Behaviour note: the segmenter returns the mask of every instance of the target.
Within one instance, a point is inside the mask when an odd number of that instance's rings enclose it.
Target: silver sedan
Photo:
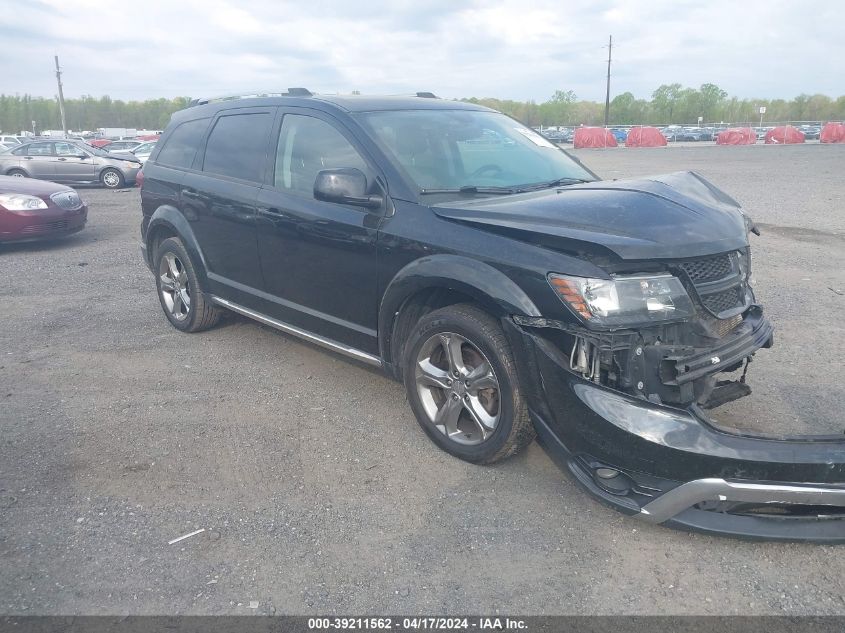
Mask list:
[[[108,188],[115,189],[134,184],[142,165],[136,156],[116,156],[80,141],[70,140],[58,140],[54,141],[37,141],[24,144],[0,155],[0,175],[29,177],[67,183],[99,183]]]

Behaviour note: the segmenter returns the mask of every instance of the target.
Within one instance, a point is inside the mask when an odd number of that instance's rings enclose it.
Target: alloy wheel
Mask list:
[[[117,187],[120,183],[120,177],[117,172],[113,171],[107,171],[103,176],[103,183],[108,187],[112,188]]]
[[[455,333],[445,332],[430,337],[421,347],[416,359],[415,380],[422,406],[430,422],[450,440],[463,445],[477,445],[488,439],[495,431],[501,415],[500,390],[499,383],[491,364],[477,346],[464,337]]]
[[[183,263],[174,253],[168,252],[161,258],[159,267],[160,289],[161,296],[165,307],[172,317],[178,321],[183,321],[189,316],[191,301],[186,269]]]

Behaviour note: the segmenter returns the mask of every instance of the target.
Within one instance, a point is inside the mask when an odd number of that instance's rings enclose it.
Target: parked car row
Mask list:
[[[670,125],[659,129],[668,142],[683,141],[690,142],[715,141],[719,133],[729,126],[692,126]],[[573,143],[576,128],[558,127],[559,128],[534,129],[548,139],[556,143],[564,144]],[[822,127],[816,124],[797,125],[797,129],[803,133],[806,139],[819,139]],[[626,141],[628,133],[635,126],[609,126],[609,130],[620,144]],[[774,126],[752,127],[758,140],[763,140],[768,132],[774,129]]]
[[[142,166],[142,161],[130,153],[111,153],[89,145],[82,141],[65,139],[61,140],[27,142],[0,154],[0,175],[8,176],[36,178],[67,183],[99,183],[108,188],[115,189],[134,184],[138,173]]]

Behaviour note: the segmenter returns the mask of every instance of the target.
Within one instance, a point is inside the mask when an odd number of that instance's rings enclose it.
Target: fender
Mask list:
[[[496,312],[496,316],[515,314],[527,316],[542,316],[533,302],[519,286],[503,273],[490,265],[468,257],[446,254],[439,254],[420,258],[408,264],[398,272],[387,286],[380,304],[378,326],[380,355],[385,363],[390,363],[392,358],[391,341],[394,323],[397,313],[407,299],[422,290],[434,288],[445,288],[457,291],[472,297],[482,305]]]
[[[144,242],[151,262],[154,255],[151,248],[152,240],[160,229],[164,229],[170,233],[175,233],[182,241],[188,253],[195,264],[195,269],[199,283],[203,291],[207,291],[208,285],[206,261],[198,242],[187,219],[177,208],[166,204],[157,208],[151,217],[144,238]]]

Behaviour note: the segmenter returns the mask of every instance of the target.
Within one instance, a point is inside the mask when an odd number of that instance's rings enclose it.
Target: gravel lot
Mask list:
[[[845,614],[845,564],[841,548],[791,544],[752,543],[688,534],[640,523],[600,506],[570,482],[537,445],[495,468],[472,466],[445,455],[426,439],[407,408],[402,387],[372,370],[235,316],[213,331],[183,336],[166,323],[138,250],[138,191],[83,190],[91,210],[88,229],[62,242],[0,248],[0,534],[0,614],[498,613],[543,614]],[[578,157],[607,178],[694,168],[737,197],[759,223],[764,235],[754,241],[758,293],[777,327],[776,348],[760,353],[749,374],[755,393],[718,414],[723,423],[772,432],[839,432],[843,431],[842,324],[845,260],[842,172],[845,146],[704,147],[577,151]],[[206,531],[171,546],[167,541],[200,528]]]

